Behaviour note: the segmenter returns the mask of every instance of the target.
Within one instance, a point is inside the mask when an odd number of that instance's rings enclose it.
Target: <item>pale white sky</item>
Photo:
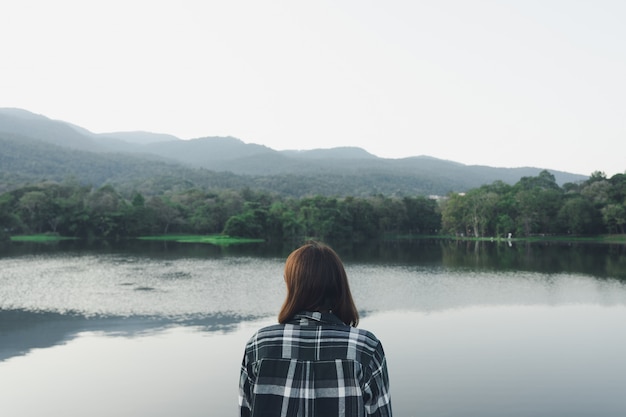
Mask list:
[[[137,1],[131,0],[2,0],[0,7],[0,107],[17,107],[76,124],[95,132],[142,130],[172,134],[184,139],[206,136],[229,135],[278,150],[359,146],[380,157],[393,158],[424,155],[470,164],[513,167],[530,166],[587,174],[600,169],[610,176],[626,169],[626,0],[523,0],[429,0],[312,0]]]

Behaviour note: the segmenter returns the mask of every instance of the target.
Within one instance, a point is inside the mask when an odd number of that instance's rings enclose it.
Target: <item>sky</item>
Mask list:
[[[599,170],[610,176],[626,172],[626,1],[620,0],[473,0],[314,0],[196,0],[106,0],[3,0],[0,5],[0,107],[15,107],[76,124],[95,133],[138,130],[175,135],[182,139],[212,136],[231,136],[278,150],[358,146],[383,159],[425,155],[472,165],[503,167],[529,166],[588,175]]]

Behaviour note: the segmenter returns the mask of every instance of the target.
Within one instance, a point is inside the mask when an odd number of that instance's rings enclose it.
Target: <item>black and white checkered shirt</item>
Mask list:
[[[387,367],[384,352],[380,341],[370,332],[345,325],[333,314],[314,312],[304,312],[297,315],[287,324],[278,324],[260,329],[247,343],[241,370],[239,389],[239,400],[240,416],[253,417],[265,416],[288,417],[328,417],[332,416],[361,417],[369,416],[384,417],[392,416]]]

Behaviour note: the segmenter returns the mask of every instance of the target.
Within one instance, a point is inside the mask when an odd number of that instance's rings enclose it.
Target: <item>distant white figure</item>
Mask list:
[[[508,234],[508,239],[510,240],[512,238],[512,234],[510,231]]]

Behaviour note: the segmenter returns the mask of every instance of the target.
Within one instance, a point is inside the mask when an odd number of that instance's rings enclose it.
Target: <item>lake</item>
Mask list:
[[[0,409],[3,416],[35,417],[42,416],[233,416],[237,414],[237,384],[244,345],[256,328],[273,323],[285,293],[281,269],[291,248],[254,244],[222,248],[206,245],[136,242],[115,245],[65,242],[49,245],[18,243],[3,246],[0,252]],[[626,266],[626,245],[618,245],[416,240],[408,241],[334,246],[345,263],[361,319],[360,326],[375,333],[383,342],[389,364],[394,416],[626,416]]]

